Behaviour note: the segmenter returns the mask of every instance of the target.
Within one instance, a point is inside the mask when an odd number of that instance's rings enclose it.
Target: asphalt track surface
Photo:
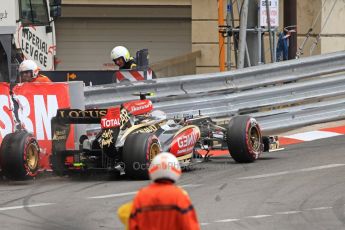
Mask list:
[[[306,229],[345,229],[345,157],[344,136],[330,138],[288,146],[283,151],[264,154],[263,158],[252,164],[238,164],[228,157],[220,157],[209,162],[200,164],[190,171],[185,173],[179,183],[189,192],[195,206],[202,229],[263,229],[267,230]],[[62,229],[124,229],[116,216],[117,208],[122,204],[131,200],[138,189],[148,183],[147,181],[129,181],[125,179],[110,178],[106,175],[100,175],[87,178],[64,178],[45,176],[32,181],[24,182],[11,182],[4,180],[0,181],[0,229],[15,229],[32,230],[45,229],[49,230]]]

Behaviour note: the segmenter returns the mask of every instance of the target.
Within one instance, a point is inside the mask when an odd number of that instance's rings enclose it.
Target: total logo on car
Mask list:
[[[119,107],[114,107],[116,108],[109,108],[107,111],[107,115],[102,118],[101,119],[101,125],[102,129],[113,128],[121,126],[121,122],[120,109]]]

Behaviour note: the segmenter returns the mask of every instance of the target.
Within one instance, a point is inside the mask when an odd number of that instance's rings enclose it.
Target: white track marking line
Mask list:
[[[201,226],[205,226],[211,224],[209,223],[200,223]]]
[[[297,173],[302,172],[308,172],[313,171],[326,169],[338,167],[345,166],[345,164],[330,164],[328,165],[318,166],[309,168],[301,169],[297,170],[285,171],[274,173],[264,174],[253,176],[244,177],[236,178],[240,180],[253,179],[257,179],[271,177],[284,175]]]
[[[102,199],[109,198],[120,197],[134,195],[138,192],[136,191],[134,192],[128,192],[124,193],[112,194],[99,196],[87,197],[87,199]]]
[[[311,141],[319,139],[327,138],[336,136],[343,135],[338,133],[325,131],[309,131],[311,132],[307,132],[290,135],[285,137],[289,138],[296,139],[304,141]]]
[[[284,212],[277,212],[274,214],[280,215],[284,215],[297,214],[303,212],[301,211],[288,211]]]
[[[224,219],[222,220],[218,220],[214,222],[219,223],[233,222],[240,221],[240,219]]]
[[[261,218],[272,217],[272,215],[257,215],[253,216],[248,216],[244,218],[250,218],[257,219]]]
[[[24,205],[16,206],[8,207],[4,207],[0,208],[0,211],[5,211],[19,209],[27,208],[40,207],[51,205],[53,205],[56,203],[37,203],[39,204]]]
[[[181,185],[178,187],[185,188],[190,188],[203,186],[203,184],[187,184],[185,185]]]
[[[131,191],[133,192],[128,192],[122,193],[112,194],[97,196],[87,197],[87,199],[102,199],[118,197],[129,196],[135,195],[138,192],[136,191]],[[179,187],[186,188],[190,188],[203,186],[203,184],[184,184],[186,185],[182,185]]]
[[[244,177],[238,178],[236,178],[240,180],[253,179],[266,178],[268,177],[277,176],[289,174],[289,171],[282,171],[284,172],[280,172],[274,173],[264,174],[253,176]]]
[[[293,211],[277,212],[271,215],[262,215],[248,216],[244,217],[241,219],[227,219],[217,220],[213,222],[215,223],[225,223],[230,222],[243,221],[243,219],[258,219],[263,218],[272,217],[275,215],[284,215],[299,214],[308,211],[318,211],[332,209],[332,207],[315,207],[317,208],[312,208],[306,209],[302,211]],[[199,225],[208,225],[211,223],[202,223]]]
[[[302,172],[306,172],[318,170],[327,169],[336,167],[345,166],[345,164],[330,164],[328,165],[319,166],[308,168],[307,168],[299,170],[298,171]]]
[[[315,208],[305,209],[305,211],[312,211],[325,210],[332,209],[332,207],[319,207]]]

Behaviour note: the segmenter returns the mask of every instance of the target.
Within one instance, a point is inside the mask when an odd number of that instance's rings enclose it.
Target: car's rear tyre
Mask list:
[[[126,174],[132,179],[139,180],[144,180],[149,179],[148,169],[151,161],[155,156],[161,152],[161,147],[158,138],[154,134],[150,133],[135,133],[128,136],[125,142],[123,150],[123,156],[122,158],[125,166],[125,170]]]
[[[227,128],[227,132],[226,139],[228,147],[230,154],[235,161],[239,163],[249,163],[253,162],[258,159],[261,154],[263,149],[262,138],[261,130],[258,123],[255,119],[245,115],[240,115],[242,116],[237,116],[231,119]]]
[[[50,157],[50,165],[53,172],[53,174],[54,174],[58,176],[63,176],[67,174],[67,170],[65,164],[65,159],[61,157],[60,156],[59,158],[60,154],[52,153],[52,155]]]
[[[40,149],[37,141],[33,135],[24,130],[20,130],[10,134],[6,135],[2,142],[0,150],[0,159],[2,172],[8,179],[15,180],[23,180],[35,177],[37,175],[39,167],[39,157]]]

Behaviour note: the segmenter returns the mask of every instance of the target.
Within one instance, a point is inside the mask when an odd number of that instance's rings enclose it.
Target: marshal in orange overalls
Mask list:
[[[31,82],[40,83],[52,82],[48,77],[40,74],[35,78],[33,78]]]
[[[134,230],[154,230],[171,229],[196,230],[200,229],[195,211],[187,192],[175,185],[169,181],[158,181],[160,182],[155,182],[144,188],[139,191],[133,202],[131,213],[129,220],[129,229]]]

